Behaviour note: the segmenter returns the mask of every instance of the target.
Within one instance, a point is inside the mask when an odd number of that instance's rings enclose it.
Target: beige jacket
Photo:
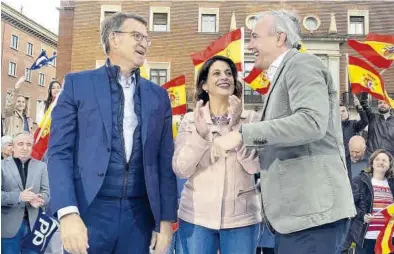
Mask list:
[[[192,112],[185,115],[180,125],[178,135],[175,142],[175,153],[173,159],[173,167],[174,171],[179,178],[188,178],[181,196],[179,211],[179,218],[190,223],[213,229],[234,228],[252,225],[261,222],[261,205],[259,192],[256,190],[254,182],[254,174],[260,171],[260,167],[258,158],[248,160],[240,158],[241,154],[234,151],[230,152],[227,158],[221,158],[216,162],[211,164],[210,151],[212,144],[212,138],[208,141],[204,139],[197,133],[194,121],[194,113]],[[204,116],[212,134],[211,136],[222,135],[228,132],[227,126],[217,126],[213,124],[210,118],[209,108],[208,104],[204,108]],[[250,122],[257,118],[257,114],[253,111],[244,111],[241,117],[240,124]]]
[[[13,88],[10,93],[6,97],[5,113],[4,130],[4,135],[8,135],[12,136],[24,130],[24,121],[25,121],[22,115],[13,108],[15,108],[16,98],[19,93],[19,89],[17,89]],[[33,120],[29,117],[27,117],[28,124],[29,128],[29,132],[33,132]]]

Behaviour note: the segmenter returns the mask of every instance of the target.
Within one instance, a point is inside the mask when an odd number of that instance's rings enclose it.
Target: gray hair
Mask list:
[[[13,141],[13,140],[12,136],[6,135],[2,137],[1,138],[1,146],[2,148],[9,144],[10,143],[14,142]]]
[[[22,135],[29,135],[32,140],[33,141],[34,141],[34,137],[33,136],[30,132],[26,131],[22,131],[17,133],[13,136],[13,141],[12,139],[13,143],[14,143],[17,138],[18,137]]]
[[[103,46],[106,55],[110,52],[110,48],[109,37],[112,32],[118,31],[122,28],[121,27],[126,19],[133,19],[141,23],[146,26],[148,24],[146,20],[142,17],[136,14],[132,13],[117,12],[103,21],[101,25],[101,42]]]
[[[286,38],[285,43],[288,48],[297,48],[301,42],[301,38],[300,34],[301,34],[300,20],[295,14],[285,10],[279,10],[275,11],[269,11],[260,13],[256,18],[256,22],[260,20],[263,16],[274,16],[275,26],[272,32],[274,34],[282,32],[286,34]]]

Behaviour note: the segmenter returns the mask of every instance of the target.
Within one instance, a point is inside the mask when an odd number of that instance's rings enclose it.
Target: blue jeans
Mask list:
[[[19,229],[19,230],[15,236],[11,238],[2,238],[1,241],[1,253],[4,254],[20,254],[18,253],[25,254],[36,254],[36,252],[35,251],[25,250],[21,250],[21,245],[23,238],[31,232],[28,220],[23,220]]]
[[[173,234],[173,236],[172,241],[168,249],[164,254],[174,254],[174,250],[175,252],[175,254],[183,254],[182,250],[181,243],[179,235],[179,231],[178,231]]]
[[[344,219],[327,224],[288,234],[281,234],[277,232],[275,234],[275,254],[286,254],[290,253],[295,254],[340,254],[342,250],[344,242],[348,232],[350,224],[350,219]]]
[[[257,242],[260,229],[260,224],[237,228],[215,230],[196,225],[180,220],[179,231],[183,254],[216,254],[219,249],[221,254],[254,254],[257,246]]]

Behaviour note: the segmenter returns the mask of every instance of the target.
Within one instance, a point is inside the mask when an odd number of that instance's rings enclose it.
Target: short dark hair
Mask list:
[[[204,104],[205,105],[209,100],[209,96],[207,92],[203,89],[203,84],[207,82],[209,71],[212,65],[217,61],[222,61],[228,64],[231,70],[232,75],[234,80],[235,89],[234,90],[234,95],[235,95],[239,98],[241,98],[242,94],[242,86],[241,82],[238,81],[238,74],[236,66],[234,62],[229,58],[222,56],[216,55],[206,61],[201,68],[198,75],[196,83],[196,90],[195,97],[196,101],[203,100]]]
[[[147,22],[143,17],[136,14],[132,13],[117,12],[104,20],[102,23],[101,28],[101,41],[104,48],[105,53],[108,54],[110,51],[109,37],[111,33],[119,30],[123,24],[126,19],[133,19],[141,23],[142,23],[146,28],[148,24]]]

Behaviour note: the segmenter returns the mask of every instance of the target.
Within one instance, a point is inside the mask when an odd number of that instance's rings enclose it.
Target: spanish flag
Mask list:
[[[252,89],[263,95],[267,93],[269,89],[270,83],[270,82],[267,76],[263,70],[258,69],[254,67],[247,77],[243,79]],[[307,52],[307,50],[305,46],[301,41],[300,44],[299,52],[303,53]]]
[[[172,114],[174,115],[178,115],[185,114],[187,111],[186,98],[186,90],[185,75],[182,75],[164,84],[162,87],[166,89],[169,95],[171,103],[172,110]]]
[[[376,242],[375,249],[375,253],[378,254],[389,254],[394,252],[394,247],[392,243],[392,239],[394,231],[394,218],[393,220],[394,212],[394,204],[392,204],[380,212],[385,218],[386,220],[385,228],[379,234]]]
[[[357,94],[363,92],[367,92],[376,98],[380,100],[384,100],[388,101],[386,97],[386,93],[383,79],[377,71],[372,67],[364,61],[356,57],[349,56],[348,65],[349,83],[350,82],[353,94]]]
[[[236,65],[238,71],[242,71],[242,67],[244,60],[244,28],[239,28],[224,35],[215,41],[210,44],[206,49],[200,52],[195,53],[191,55],[192,59],[194,65],[196,70],[199,71],[205,61],[214,56],[219,55],[227,57],[231,59]]]
[[[267,76],[264,71],[261,70],[256,68],[253,68],[251,72],[249,74],[244,80],[252,89],[263,95],[267,93],[269,89],[270,85],[270,82]]]
[[[386,69],[389,68],[394,60],[394,35],[382,35],[371,33],[369,33],[364,42],[353,40],[348,40],[348,45],[351,47],[363,56],[370,62],[377,67]]]
[[[32,157],[38,160],[42,160],[43,157],[46,151],[47,151],[50,133],[51,117],[51,113],[57,102],[57,98],[60,96],[57,96],[53,102],[50,105],[39,124],[37,129],[34,134],[34,142],[32,150]]]

